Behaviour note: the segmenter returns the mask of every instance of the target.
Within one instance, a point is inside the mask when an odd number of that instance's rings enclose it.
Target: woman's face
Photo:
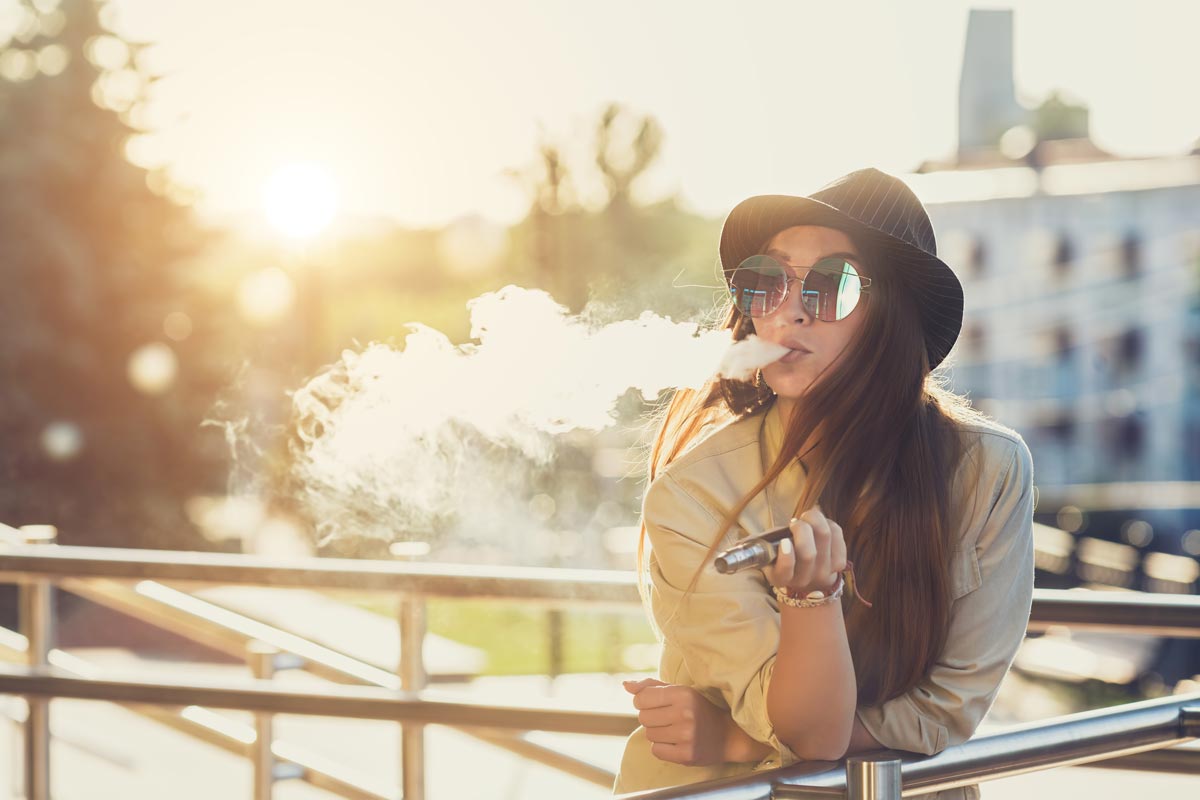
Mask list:
[[[789,355],[762,368],[763,379],[781,399],[790,401],[802,396],[820,373],[836,361],[862,323],[867,296],[862,296],[857,307],[842,320],[831,322],[819,320],[810,315],[801,302],[800,282],[792,282],[782,305],[767,316],[752,319],[754,331],[761,339],[791,347],[802,347],[810,352]],[[811,225],[801,225],[782,230],[771,239],[764,252],[783,264],[791,275],[802,278],[809,267],[823,257],[839,254],[861,259],[849,236],[838,229]]]

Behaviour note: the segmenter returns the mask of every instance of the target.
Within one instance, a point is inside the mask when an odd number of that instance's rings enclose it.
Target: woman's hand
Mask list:
[[[839,573],[846,569],[846,546],[841,527],[835,522],[826,518],[817,505],[790,521],[791,538],[781,540],[777,546],[778,554],[774,563],[763,568],[764,574],[772,585],[802,594],[815,590],[830,591],[836,584]]]
[[[634,706],[639,710],[638,718],[651,744],[651,754],[662,760],[690,766],[703,766],[729,761],[755,761],[765,757],[764,745],[750,739],[733,721],[728,711],[713,704],[692,687],[670,684],[651,678],[638,681],[624,681],[624,688],[633,695]]]

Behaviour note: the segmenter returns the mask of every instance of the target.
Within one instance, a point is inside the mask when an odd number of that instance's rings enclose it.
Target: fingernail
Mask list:
[[[786,538],[781,541],[780,546],[780,551],[786,554],[791,554],[793,551],[793,543],[790,538]]]

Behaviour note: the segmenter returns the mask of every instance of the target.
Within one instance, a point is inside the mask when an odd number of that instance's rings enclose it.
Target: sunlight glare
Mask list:
[[[264,186],[262,198],[267,217],[272,226],[287,237],[295,239],[313,238],[327,227],[335,215],[339,201],[337,185],[328,169],[317,163],[292,163],[280,168],[273,173]]]
[[[292,307],[295,297],[295,289],[292,279],[282,269],[271,267],[247,275],[241,282],[238,289],[237,301],[240,312],[247,321],[260,326],[270,326],[281,320]]]
[[[130,383],[138,390],[148,395],[159,395],[169,389],[174,382],[178,371],[178,361],[170,347],[160,341],[142,345],[130,355],[127,365],[127,372]]]

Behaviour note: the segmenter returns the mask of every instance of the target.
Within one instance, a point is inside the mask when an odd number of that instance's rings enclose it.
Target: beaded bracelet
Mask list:
[[[825,605],[841,597],[844,589],[848,586],[856,599],[868,607],[872,607],[872,603],[866,600],[858,591],[853,569],[853,563],[848,559],[846,569],[841,572],[835,589],[827,595],[820,590],[812,591],[803,596],[793,595],[789,589],[774,586],[773,591],[778,601],[782,604],[804,608]]]
[[[782,604],[794,607],[805,608],[825,605],[841,598],[846,582],[840,573],[836,587],[829,595],[819,590],[812,591],[802,596],[794,594],[788,589],[774,585],[773,589],[776,599]]]

